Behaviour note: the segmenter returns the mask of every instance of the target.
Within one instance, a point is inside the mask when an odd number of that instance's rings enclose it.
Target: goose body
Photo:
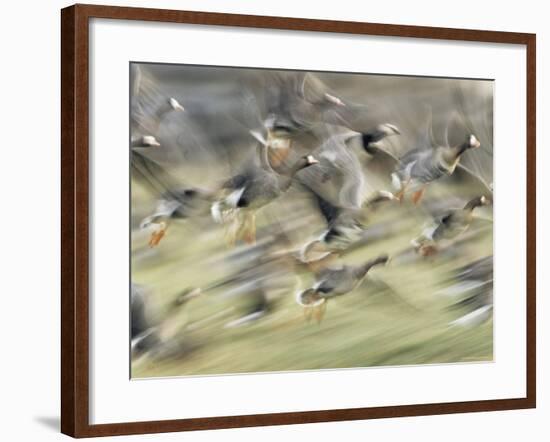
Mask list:
[[[471,327],[479,325],[490,319],[493,307],[493,256],[488,256],[477,260],[457,270],[449,280],[449,284],[440,293],[450,298],[454,301],[451,307],[454,309],[460,309],[466,312],[457,319],[449,324],[453,326]]]
[[[154,323],[150,320],[143,322],[141,310],[146,306],[142,302],[143,300],[139,292],[132,287],[131,293],[132,317],[131,315],[132,335],[131,348],[133,357],[142,356],[146,355],[151,358],[160,358],[174,356],[179,354],[185,350],[186,346],[184,337],[182,333],[185,329],[187,324],[187,319],[182,317],[182,311],[185,315],[184,307],[191,300],[201,295],[201,290],[196,288],[183,290],[171,304],[168,311],[164,314],[162,318]]]
[[[319,313],[318,321],[322,318],[326,302],[330,299],[344,295],[353,291],[359,286],[369,271],[374,267],[388,262],[389,258],[387,255],[382,255],[361,265],[355,266],[344,265],[337,268],[326,268],[321,270],[316,276],[315,282],[311,288],[301,291],[296,294],[296,302],[304,308],[317,308],[322,306],[323,310]]]
[[[463,208],[450,210],[438,218],[432,226],[424,230],[420,237],[411,242],[421,253],[433,251],[432,248],[439,242],[445,240],[451,240],[457,237],[466,231],[474,218],[474,210],[478,207],[490,204],[489,198],[483,196],[479,196],[469,201]]]
[[[211,207],[211,215],[216,222],[223,223],[229,221],[233,223],[229,231],[229,240],[231,244],[241,237],[247,242],[251,243],[255,241],[255,211],[268,204],[286,192],[290,186],[295,175],[301,170],[319,163],[312,155],[304,156],[294,163],[288,175],[280,175],[272,169],[268,159],[268,146],[260,144],[260,161],[250,164],[243,172],[232,177],[222,185],[222,189],[226,193],[225,197],[215,202]]]
[[[344,250],[363,236],[367,227],[369,218],[372,213],[379,209],[379,207],[397,199],[391,192],[382,190],[374,192],[365,199],[360,208],[355,208],[351,209],[334,207],[324,200],[317,198],[317,203],[321,213],[327,224],[327,228],[323,231],[319,237],[305,244],[300,253],[302,262],[309,263],[323,259],[334,252]]]
[[[397,195],[402,199],[406,191],[416,191],[413,200],[416,204],[422,196],[425,186],[445,176],[452,175],[459,163],[461,157],[468,149],[477,148],[481,145],[476,137],[470,133],[463,143],[453,147],[443,146],[435,146],[413,149],[400,158],[396,169],[392,176],[392,182],[397,191]]]

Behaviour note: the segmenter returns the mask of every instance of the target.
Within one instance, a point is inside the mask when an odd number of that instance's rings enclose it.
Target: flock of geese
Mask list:
[[[170,233],[169,225],[180,220],[195,220],[223,231],[228,252],[225,259],[236,263],[234,272],[202,288],[184,288],[171,307],[178,311],[191,300],[215,289],[246,294],[252,301],[239,317],[227,323],[226,327],[242,326],[266,317],[277,308],[277,299],[292,292],[307,321],[321,323],[330,300],[354,292],[376,268],[419,260],[436,259],[454,250],[461,240],[467,240],[469,227],[478,220],[476,214],[493,203],[492,184],[464,165],[462,159],[482,149],[480,140],[464,126],[461,138],[453,144],[438,143],[431,132],[431,117],[427,116],[421,139],[399,154],[392,153],[388,143],[403,136],[397,125],[379,122],[364,130],[356,130],[353,123],[358,115],[369,112],[368,107],[340,98],[312,73],[287,72],[267,73],[259,91],[242,91],[243,116],[223,117],[222,125],[232,125],[248,137],[247,147],[230,154],[208,137],[208,131],[191,121],[185,114],[193,113],[192,104],[172,97],[147,69],[134,65],[132,69],[131,124],[131,178],[141,184],[157,200],[154,209],[138,220],[136,230],[148,236],[146,249],[161,249]],[[486,256],[453,271],[440,293],[455,300],[453,306],[467,311],[451,325],[471,327],[490,319],[492,309],[492,256]],[[373,214],[401,208],[431,213],[431,219],[399,253],[378,255],[356,265],[344,264],[345,254],[392,234],[389,225],[371,225]],[[145,288],[132,283],[131,298],[132,350],[137,354],[149,351],[172,351],[174,345],[169,333],[170,313],[156,324],[147,318]],[[322,228],[305,240],[295,234],[309,222],[300,219],[304,203],[322,222]],[[285,206],[290,222],[284,225],[268,215],[268,222],[258,222],[259,216],[286,199],[293,203]],[[308,274],[313,282],[306,287],[299,287],[301,272]],[[448,205],[461,200],[459,208]],[[182,170],[196,169],[183,175]]]

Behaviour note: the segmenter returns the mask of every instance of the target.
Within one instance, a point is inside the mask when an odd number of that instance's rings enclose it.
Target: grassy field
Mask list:
[[[377,225],[400,219],[399,228],[387,238],[357,249],[345,257],[346,263],[359,263],[383,253],[396,256],[388,266],[371,271],[372,277],[387,284],[395,293],[380,288],[368,278],[363,285],[352,293],[330,301],[322,322],[306,321],[301,307],[294,302],[294,293],[300,287],[307,287],[313,277],[304,272],[297,275],[296,282],[277,301],[273,312],[257,322],[234,328],[224,326],[241,315],[248,296],[225,296],[224,289],[212,290],[193,300],[172,318],[172,332],[183,345],[180,354],[167,358],[142,358],[132,362],[132,377],[170,376],[296,370],[488,361],[493,359],[493,324],[491,320],[475,328],[452,327],[448,324],[465,312],[450,308],[450,301],[439,293],[450,271],[475,259],[493,253],[491,228],[481,232],[470,241],[464,242],[456,252],[427,259],[397,259],[422,224],[423,218],[406,205],[383,212],[373,222]],[[228,252],[222,229],[213,227],[206,221],[199,223],[174,223],[157,249],[150,250],[145,246],[143,235],[135,234],[132,281],[149,287],[153,318],[165,317],[169,305],[184,287],[204,287],[230,273],[231,267],[218,257]],[[267,207],[257,219],[260,226],[272,216]]]

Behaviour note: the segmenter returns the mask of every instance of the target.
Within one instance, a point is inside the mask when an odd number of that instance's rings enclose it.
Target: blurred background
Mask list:
[[[493,201],[493,141],[492,137],[493,81],[487,80],[427,78],[366,74],[310,73],[307,82],[294,83],[294,73],[252,69],[142,64],[133,64],[130,71],[134,96],[131,104],[132,140],[153,134],[159,145],[152,148],[134,143],[131,191],[131,303],[133,336],[132,377],[169,376],[485,361],[493,359],[492,288],[492,205],[480,208],[465,231],[438,246],[437,253],[423,253],[413,244],[445,214],[482,195]],[[421,202],[415,205],[409,198],[374,209],[344,242],[325,248],[330,258],[315,268],[303,251],[327,230],[327,222],[308,184],[309,167],[293,176],[288,190],[255,211],[255,241],[228,241],[227,226],[214,222],[209,209],[225,181],[242,172],[274,130],[270,125],[274,113],[292,123],[281,138],[293,140],[289,164],[305,153],[327,160],[327,140],[350,133],[346,148],[363,175],[359,191],[361,201],[378,191],[396,191],[392,186],[393,165],[366,150],[360,134],[372,134],[382,123],[397,127],[399,133],[376,142],[376,149],[398,159],[411,149],[458,145],[471,133],[480,141],[480,148],[464,153],[459,163],[468,168],[430,184]],[[315,284],[322,269],[359,265],[384,254],[391,258],[386,265],[374,268],[354,290],[330,300],[321,318],[307,316],[295,295]],[[206,195],[207,204],[180,217],[158,216],[148,223],[181,189],[195,189]],[[300,107],[304,101],[317,106],[325,92],[343,102],[345,109],[318,115]],[[163,114],[154,111],[168,98],[174,98],[185,110]],[[157,244],[150,242],[162,221],[167,226]],[[284,164],[276,172],[284,175]]]

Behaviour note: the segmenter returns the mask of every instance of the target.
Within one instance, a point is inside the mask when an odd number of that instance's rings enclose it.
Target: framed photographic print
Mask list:
[[[529,408],[536,406],[535,179],[535,35],[531,34],[102,6],[77,5],[62,9],[62,433],[84,437]]]

